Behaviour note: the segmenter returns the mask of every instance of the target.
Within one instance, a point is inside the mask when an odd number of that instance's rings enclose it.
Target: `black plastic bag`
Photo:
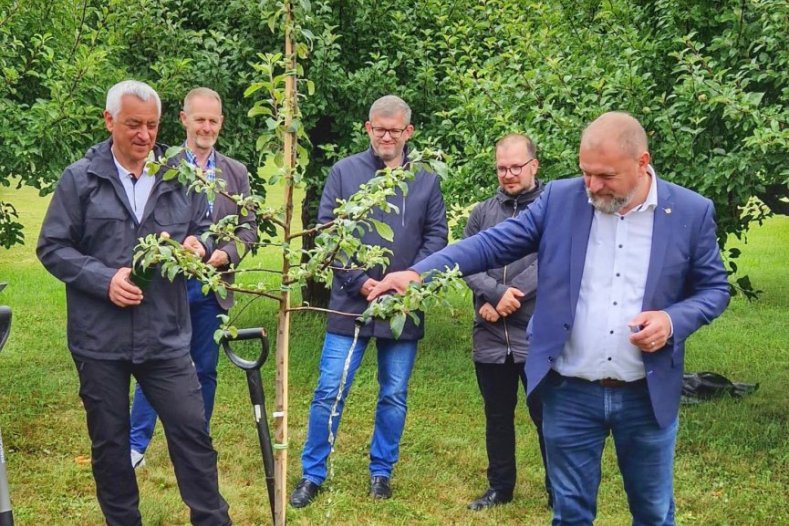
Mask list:
[[[699,372],[697,373],[687,373],[683,375],[683,379],[682,396],[681,400],[683,404],[693,404],[727,395],[740,398],[757,390],[760,384],[751,384],[735,383],[720,374],[712,372]]]

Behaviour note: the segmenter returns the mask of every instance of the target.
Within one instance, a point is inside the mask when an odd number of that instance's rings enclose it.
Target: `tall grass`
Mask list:
[[[374,347],[368,350],[351,391],[338,437],[334,477],[314,504],[302,510],[288,510],[289,524],[386,525],[428,525],[547,524],[551,515],[546,508],[536,436],[524,409],[517,411],[519,479],[514,503],[483,512],[470,512],[465,505],[486,489],[483,412],[470,359],[470,297],[457,293],[450,308],[428,313],[427,335],[420,348],[411,385],[408,420],[393,481],[394,499],[375,503],[368,496],[368,449],[377,390]],[[753,304],[737,297],[720,320],[696,333],[688,343],[686,369],[716,371],[738,381],[761,383],[759,391],[743,400],[724,399],[682,409],[676,464],[676,495],[679,524],[718,525],[789,524],[786,501],[789,452],[787,339],[789,218],[777,217],[751,232],[739,266],[764,293]],[[27,245],[0,251],[0,281],[10,282],[0,301],[13,307],[14,317],[11,339],[0,357],[0,427],[3,431],[14,514],[19,525],[102,525],[89,464],[90,447],[77,390],[77,377],[65,343],[64,287],[44,270],[34,257],[34,245],[46,201],[27,189],[10,194],[27,227]],[[222,358],[212,434],[219,456],[220,484],[237,525],[270,524],[260,458],[243,374]],[[290,360],[290,489],[300,477],[299,458],[324,329],[322,316],[295,315]],[[157,429],[144,469],[138,472],[145,525],[188,524],[188,513],[179,498],[161,429]],[[610,446],[604,456],[604,478],[600,489],[598,525],[629,525],[627,506]],[[264,325],[274,334],[275,305],[257,302],[240,315],[239,326]],[[265,393],[273,400],[273,362],[264,366]],[[275,268],[279,265],[276,254],[264,251],[259,257]],[[274,190],[268,194],[275,200],[281,192]]]

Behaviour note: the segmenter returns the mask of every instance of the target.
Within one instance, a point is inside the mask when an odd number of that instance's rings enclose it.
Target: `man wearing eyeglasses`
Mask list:
[[[360,329],[358,340],[354,339],[354,316],[329,315],[320,364],[320,375],[311,405],[306,439],[301,457],[303,476],[290,498],[290,504],[297,508],[307,506],[317,495],[327,475],[327,459],[333,446],[329,431],[330,421],[332,437],[336,437],[345,400],[368,343],[373,336],[376,341],[379,391],[370,451],[370,495],[375,499],[391,498],[390,477],[399,456],[399,444],[405,423],[407,388],[417,350],[417,341],[423,337],[424,318],[419,312],[421,322],[418,326],[408,319],[399,338],[394,339],[387,320],[374,320]],[[399,167],[408,162],[406,143],[414,132],[409,106],[399,97],[388,95],[374,101],[365,127],[370,140],[370,149],[342,160],[332,168],[325,185],[318,214],[318,224],[333,220],[338,199],[347,199],[385,167]],[[446,245],[448,233],[445,210],[438,179],[434,174],[421,171],[408,184],[408,191],[389,198],[400,214],[388,214],[379,209],[373,211],[372,217],[389,225],[394,235],[391,242],[381,237],[374,229],[362,236],[362,243],[381,246],[391,251],[389,270],[404,270]],[[366,297],[382,276],[383,268],[376,267],[367,271],[357,270],[334,271],[329,309],[347,313],[360,314],[369,306]],[[350,353],[350,363],[344,389],[337,400],[346,359]],[[336,414],[329,415],[336,402]]]
[[[478,385],[483,398],[486,421],[486,436],[488,491],[467,506],[473,510],[480,510],[512,501],[516,478],[515,445],[515,430],[514,419],[520,383],[525,391],[527,383],[524,367],[528,350],[526,328],[535,307],[537,283],[537,253],[527,255],[503,267],[492,269],[463,277],[473,293],[475,313],[472,342],[474,363]],[[543,187],[536,177],[539,163],[536,157],[536,147],[529,137],[519,134],[509,134],[498,141],[495,151],[496,169],[499,185],[496,195],[473,208],[464,232],[464,237],[472,236],[520,213],[541,194]],[[530,416],[537,429],[542,459],[545,466],[544,445],[541,429],[542,419],[541,403],[535,396],[527,400]]]

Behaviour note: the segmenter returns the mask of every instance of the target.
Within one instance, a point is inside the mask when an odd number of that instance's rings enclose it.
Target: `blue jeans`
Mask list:
[[[375,417],[375,422],[370,451],[370,475],[389,477],[399,457],[399,445],[404,427],[407,409],[407,389],[417,350],[417,340],[376,339],[379,391]],[[332,448],[329,439],[329,417],[337,398],[346,357],[353,342],[353,337],[330,333],[326,333],[320,363],[320,375],[311,405],[306,439],[302,454],[303,478],[319,485],[327,478],[327,460]],[[332,433],[336,436],[345,402],[356,372],[360,364],[370,338],[360,337],[354,347],[346,382],[332,421]]]
[[[634,526],[674,526],[673,463],[678,420],[665,428],[660,428],[656,422],[650,402],[646,382],[642,381],[623,387],[604,387],[597,383],[579,379],[563,377],[552,371],[541,385],[543,404],[543,430],[546,446],[549,475],[554,497],[553,526],[592,525],[596,515],[596,503],[601,474],[601,458],[606,437],[612,435]]]
[[[219,328],[220,322],[217,315],[227,313],[218,303],[214,294],[203,295],[200,281],[189,279],[187,285],[192,331],[190,354],[200,382],[205,414],[207,430],[212,416],[217,382],[218,347],[213,338],[215,331]],[[144,453],[148,446],[153,435],[157,419],[157,414],[137,384],[135,388],[131,414],[130,444],[132,449]]]

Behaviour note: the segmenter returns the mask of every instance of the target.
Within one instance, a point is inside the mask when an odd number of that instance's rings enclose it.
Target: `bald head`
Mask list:
[[[648,151],[648,145],[646,132],[639,122],[630,114],[623,112],[608,112],[603,114],[588,125],[582,133],[581,142],[581,149],[602,149],[611,145],[617,147],[621,152],[634,159],[639,158],[643,153]]]

